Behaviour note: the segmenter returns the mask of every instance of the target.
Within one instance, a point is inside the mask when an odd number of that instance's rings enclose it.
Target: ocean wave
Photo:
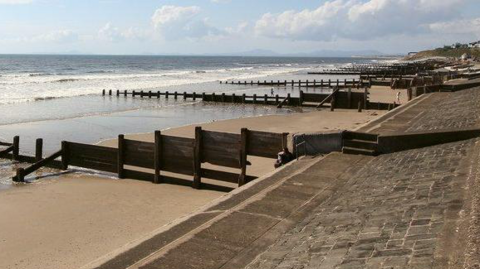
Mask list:
[[[67,78],[63,78],[65,79],[62,79],[51,81],[51,83],[65,83],[78,81],[85,80],[83,79]]]
[[[27,75],[30,77],[37,77],[46,76],[50,76],[54,74],[48,73],[31,73]]]

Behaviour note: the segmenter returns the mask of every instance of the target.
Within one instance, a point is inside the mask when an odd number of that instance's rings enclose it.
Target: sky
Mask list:
[[[457,42],[472,42],[480,39],[480,0],[175,0],[0,0],[0,54],[45,53],[121,54],[229,54],[255,50],[269,50],[284,54],[292,54],[323,50],[339,50],[346,51],[375,50],[384,53],[394,54],[433,48]]]

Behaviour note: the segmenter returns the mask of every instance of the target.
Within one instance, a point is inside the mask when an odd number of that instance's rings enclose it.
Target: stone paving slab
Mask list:
[[[379,156],[350,178],[343,188],[339,190],[325,203],[318,207],[305,219],[246,267],[250,269],[287,268],[453,268],[462,268],[468,257],[473,257],[465,247],[468,231],[477,227],[468,223],[472,220],[465,210],[475,204],[465,189],[473,174],[476,178],[480,163],[471,161],[473,156],[480,154],[480,140],[475,139],[455,143]],[[473,246],[478,237],[471,236],[470,242]],[[478,181],[473,189],[478,191]]]
[[[138,268],[147,269],[172,268],[196,269],[203,268],[241,268],[245,266],[299,221],[305,218],[312,211],[303,209],[308,207],[312,210],[331,197],[335,185],[342,185],[346,181],[341,179],[342,175],[357,172],[357,163],[359,167],[372,158],[363,156],[344,155],[339,153],[334,153],[322,159],[304,171],[269,190],[245,201],[236,208],[227,211],[225,215],[199,231],[190,235],[189,239],[176,245],[164,249],[157,255],[143,262]],[[317,175],[310,180],[319,181],[325,181],[324,185],[317,184],[317,187],[312,187],[315,183],[305,186],[294,179],[303,177],[303,173]],[[200,243],[206,245],[205,249],[201,249]],[[191,255],[195,256],[191,260],[187,258]],[[334,162],[337,166],[332,166],[330,162]],[[325,177],[319,177],[322,173]],[[345,179],[351,176],[344,176]]]
[[[411,106],[398,112],[389,113],[380,123],[374,122],[363,127],[359,131],[381,134],[401,133],[405,133],[423,131],[446,130],[456,130],[460,129],[480,127],[480,87],[473,88],[456,92],[445,92],[433,93],[421,96],[419,101],[416,102]]]

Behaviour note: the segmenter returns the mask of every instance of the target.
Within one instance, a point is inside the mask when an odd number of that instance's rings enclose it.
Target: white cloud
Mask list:
[[[429,24],[447,21],[459,16],[459,8],[466,0],[368,0],[367,2],[358,0],[334,0],[326,2],[314,10],[292,11],[287,11],[280,14],[274,14],[268,13],[264,15],[256,22],[255,31],[260,36],[297,40],[329,41],[341,38],[356,40],[364,40],[393,35],[425,33],[430,30]]]
[[[102,27],[98,32],[98,38],[105,41],[112,42],[120,42],[126,40],[144,40],[150,37],[151,34],[148,31],[138,28],[131,27],[126,30],[122,30],[114,26],[109,22]]]
[[[201,9],[196,6],[190,6],[184,7],[178,6],[166,5],[156,10],[152,18],[152,21],[155,27],[158,28],[167,27],[174,24],[180,24],[185,23],[189,21],[195,17],[199,13]]]
[[[210,23],[208,18],[199,18],[198,15],[202,10],[196,6],[188,6],[184,7],[167,5],[157,9],[152,17],[152,22],[155,28],[156,32],[160,34],[162,38],[172,40],[180,39],[184,38],[189,39],[196,39],[220,35],[225,32],[215,27]]]
[[[458,35],[469,35],[476,38],[480,38],[480,18],[471,18],[473,19],[454,20],[454,21],[434,23],[429,26],[431,31],[441,34]]]
[[[0,5],[18,5],[29,4],[33,3],[33,0],[0,0]]]
[[[33,37],[31,41],[35,42],[37,41],[44,42],[63,43],[67,43],[74,42],[78,40],[78,34],[71,30],[59,30],[57,31],[56,31],[41,35]]]

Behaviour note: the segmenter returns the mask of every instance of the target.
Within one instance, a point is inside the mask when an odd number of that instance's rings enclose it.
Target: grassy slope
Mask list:
[[[466,53],[474,57],[480,58],[480,49],[478,48],[449,49],[445,49],[441,48],[443,49],[438,49],[432,50],[422,51],[415,55],[407,58],[412,60],[430,57],[460,57],[465,53]]]

